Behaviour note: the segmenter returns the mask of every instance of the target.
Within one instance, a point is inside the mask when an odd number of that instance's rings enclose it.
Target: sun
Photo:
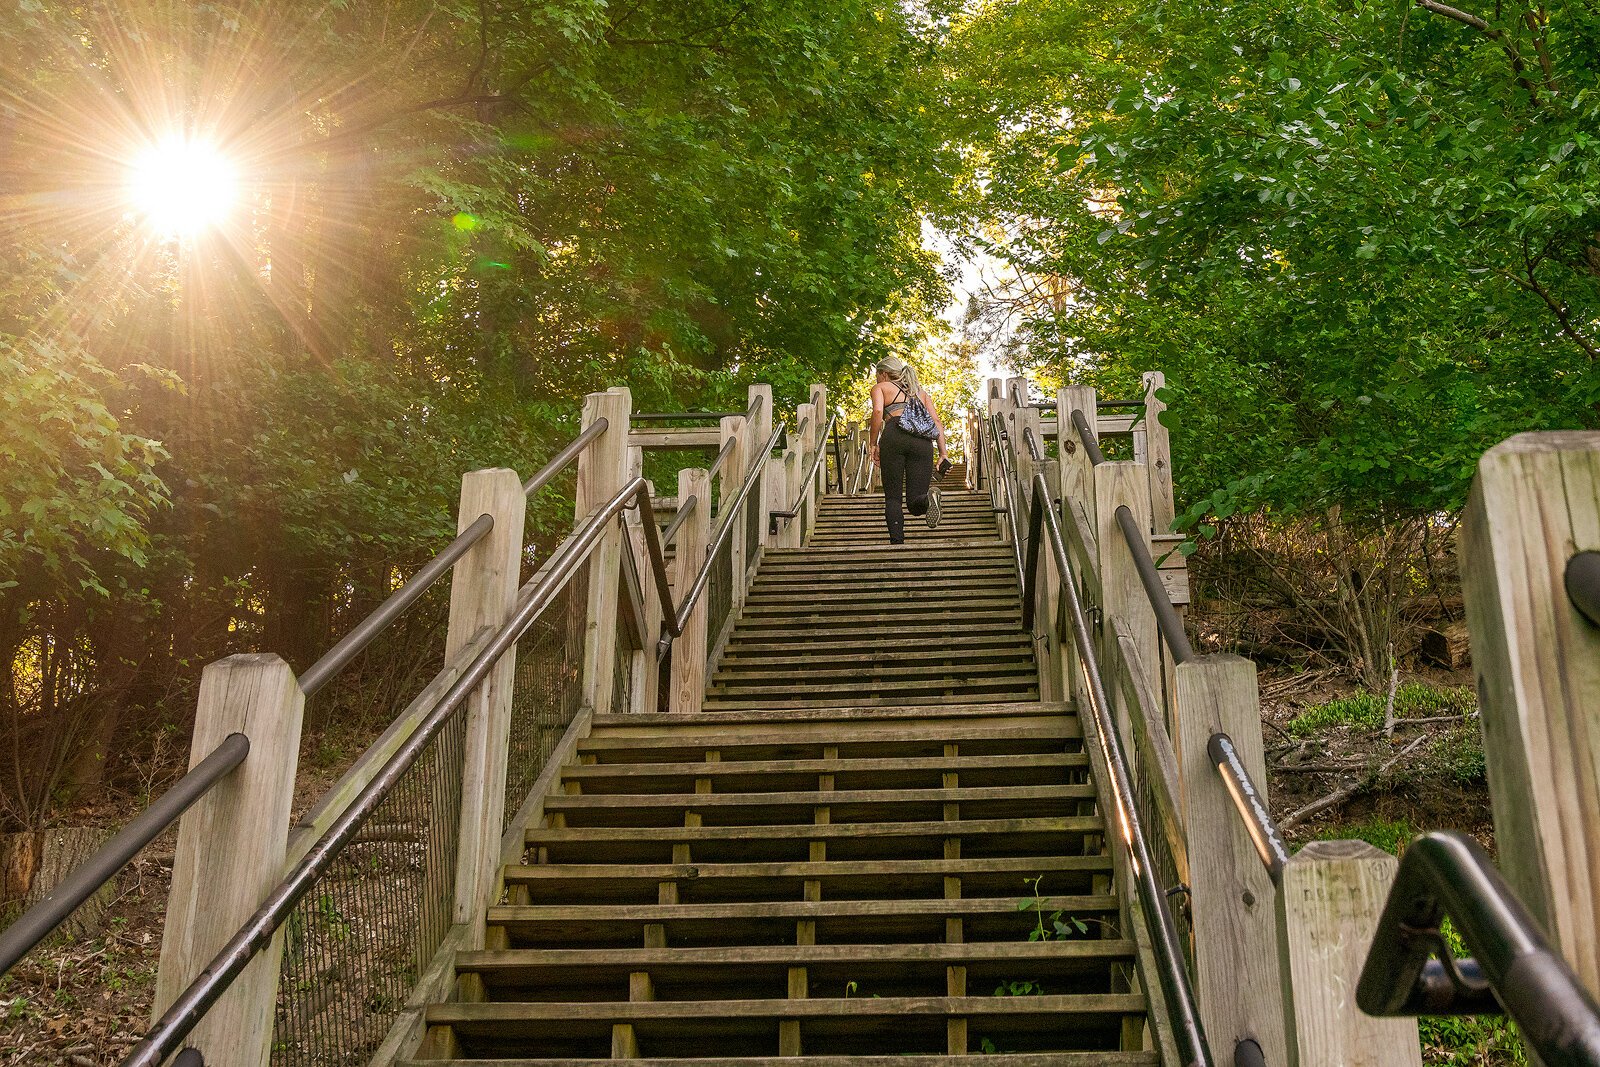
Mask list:
[[[134,158],[129,172],[128,193],[133,206],[151,228],[164,237],[194,237],[224,221],[238,199],[238,170],[214,143],[174,134],[141,150]]]

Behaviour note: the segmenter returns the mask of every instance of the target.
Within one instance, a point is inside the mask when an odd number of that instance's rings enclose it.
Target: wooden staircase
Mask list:
[[[1012,550],[1001,542],[988,495],[964,491],[952,470],[943,493],[943,521],[931,531],[922,519],[908,516],[906,546],[888,545],[881,495],[824,498],[808,548],[768,551],[707,689],[705,709],[718,711],[760,708],[872,707],[1037,699],[1038,679],[1031,643],[1024,629]]]
[[[603,1062],[866,1067],[977,1056],[986,1067],[1130,1067],[1161,1062],[1148,1045],[1138,937],[1118,894],[1080,720],[1071,705],[1038,703],[1032,653],[1020,627],[1015,573],[984,495],[946,492],[947,525],[892,550],[884,542],[881,497],[827,499],[807,550],[769,553],[725,653],[701,717],[603,715],[578,743],[527,831],[523,863],[505,868],[503,902],[489,910],[484,949],[456,955],[457,998],[428,1007],[416,1065],[573,1065]]]

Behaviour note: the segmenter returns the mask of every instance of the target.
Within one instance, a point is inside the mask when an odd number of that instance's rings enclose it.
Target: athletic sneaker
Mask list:
[[[939,525],[942,509],[941,492],[937,489],[930,489],[928,507],[925,518],[929,529],[935,529]]]

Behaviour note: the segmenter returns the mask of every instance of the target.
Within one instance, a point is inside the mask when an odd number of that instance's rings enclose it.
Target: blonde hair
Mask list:
[[[885,374],[908,396],[920,398],[920,387],[915,370],[908,362],[898,357],[890,356],[878,362],[876,368],[878,372]]]

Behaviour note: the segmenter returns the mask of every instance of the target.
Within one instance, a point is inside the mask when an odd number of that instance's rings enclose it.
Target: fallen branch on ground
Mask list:
[[[1313,816],[1337,806],[1368,788],[1380,779],[1400,761],[1428,739],[1430,735],[1425,734],[1416,738],[1403,749],[1373,772],[1362,777],[1293,812],[1278,823],[1280,832],[1287,832]]]

